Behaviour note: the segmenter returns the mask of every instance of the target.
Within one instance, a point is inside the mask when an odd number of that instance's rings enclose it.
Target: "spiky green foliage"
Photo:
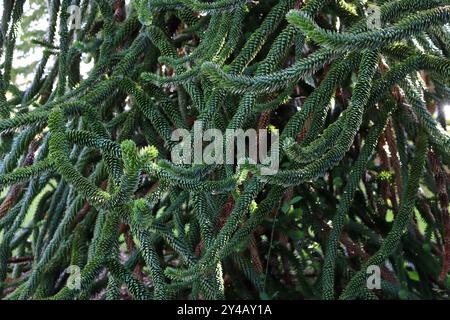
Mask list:
[[[49,15],[45,39],[24,39],[29,45],[46,48],[26,88],[17,85],[14,58],[21,46],[18,42],[18,26],[24,21],[24,0],[4,1],[0,29],[0,295],[4,299],[163,299],[336,299],[444,299],[449,297],[450,238],[449,195],[450,138],[443,109],[450,101],[450,0],[337,1],[333,0],[263,0],[256,2],[241,0],[133,0],[127,9],[123,0],[48,0],[48,7],[38,9]],[[257,164],[175,164],[171,156],[177,142],[172,140],[174,129],[183,129],[194,138],[194,120],[201,120],[205,129],[269,129],[280,141],[280,168],[272,175],[262,175]],[[378,5],[381,13],[379,29],[372,29],[363,4]],[[80,5],[81,30],[69,29],[69,5]],[[369,266],[381,268],[380,289],[367,287]],[[79,287],[71,286],[73,266],[79,269]],[[90,59],[94,66],[86,73],[81,73],[82,62]]]

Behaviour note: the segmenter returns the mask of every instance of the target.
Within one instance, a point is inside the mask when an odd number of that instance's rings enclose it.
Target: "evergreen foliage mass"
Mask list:
[[[450,0],[214,0],[134,0],[126,6],[125,0],[49,0],[36,10],[48,17],[46,35],[30,33],[25,43],[45,49],[28,86],[22,89],[15,83],[18,28],[23,20],[25,0],[3,0],[0,34],[0,299],[449,299],[450,287],[450,219],[449,215],[450,139],[443,107],[450,102]],[[208,165],[176,165],[171,159],[174,129],[192,130],[196,120],[202,120],[205,128],[232,129],[279,129],[280,167],[275,175],[262,176],[256,166]],[[81,29],[69,29],[69,5],[80,6]],[[373,290],[367,286],[370,265],[380,267],[381,286]],[[366,5],[377,5],[381,12],[379,28],[371,28]],[[79,286],[71,286],[73,266],[80,268]],[[86,75],[80,71],[86,59],[94,64]]]

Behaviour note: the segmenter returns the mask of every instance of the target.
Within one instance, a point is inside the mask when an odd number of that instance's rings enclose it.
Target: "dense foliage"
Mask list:
[[[17,29],[22,20],[25,0],[3,0],[0,36],[0,297],[4,299],[335,299],[445,299],[449,297],[450,235],[449,192],[450,139],[443,110],[450,97],[450,0],[261,0],[254,2],[243,0],[133,0],[127,7],[124,0],[48,0],[38,9],[48,17],[46,36],[30,33],[25,44],[44,48],[41,60],[36,64],[31,83],[23,90],[14,81]],[[176,165],[171,161],[172,133],[176,128],[191,130],[195,120],[202,120],[206,128],[230,129],[267,128],[274,134],[279,130],[280,168],[276,174],[263,176],[255,165]],[[381,267],[381,289],[367,288],[368,267]],[[370,28],[366,5],[379,6],[381,27]],[[81,29],[69,28],[70,5],[80,6]],[[74,275],[79,266],[81,287],[67,285]],[[79,69],[89,58],[94,65],[85,76]]]

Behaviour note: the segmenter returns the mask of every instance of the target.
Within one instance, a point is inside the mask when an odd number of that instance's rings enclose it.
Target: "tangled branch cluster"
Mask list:
[[[369,29],[363,0],[261,0],[255,3],[244,0],[133,0],[128,11],[123,0],[49,0],[47,36],[33,45],[46,48],[28,87],[23,91],[10,81],[17,34],[25,0],[3,0],[0,40],[0,189],[0,296],[5,299],[163,299],[186,298],[198,299],[251,298],[276,299],[299,298],[349,299],[448,298],[450,255],[449,185],[450,141],[442,106],[450,100],[450,0],[390,0],[368,1],[381,7],[381,29]],[[275,175],[263,176],[253,167],[203,164],[177,165],[171,161],[172,131],[182,128],[188,130],[200,119],[205,127],[222,129],[273,128],[280,129],[280,169]],[[374,290],[367,288],[368,266],[381,267],[381,288]],[[70,30],[68,7],[79,5],[82,19],[81,30]],[[80,267],[80,287],[67,286],[68,266]],[[80,73],[81,57],[89,56],[95,63],[85,78]]]

